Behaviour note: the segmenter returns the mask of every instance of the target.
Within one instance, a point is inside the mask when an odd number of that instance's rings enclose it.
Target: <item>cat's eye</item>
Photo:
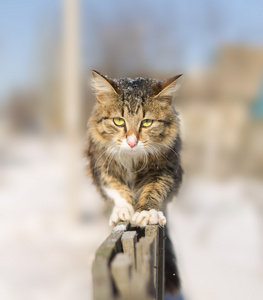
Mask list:
[[[154,120],[146,119],[142,121],[141,124],[142,127],[148,127],[152,125],[153,121]]]
[[[113,121],[116,126],[124,126],[125,122],[124,119],[120,118],[116,117],[118,118],[113,118]]]

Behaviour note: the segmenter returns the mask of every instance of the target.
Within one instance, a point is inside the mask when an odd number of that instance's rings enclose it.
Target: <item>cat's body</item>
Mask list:
[[[90,160],[89,168],[95,183],[104,198],[114,205],[110,219],[111,226],[122,220],[128,220],[135,226],[143,227],[149,224],[166,225],[166,219],[164,214],[167,204],[177,193],[182,180],[182,171],[179,154],[181,147],[181,140],[179,134],[179,123],[177,114],[172,104],[173,95],[179,87],[180,75],[163,82],[152,79],[137,78],[133,79],[122,79],[114,80],[108,79],[97,72],[93,72],[93,83],[97,93],[98,102],[90,119],[88,127],[89,132],[87,154]],[[176,272],[175,265],[170,272]]]

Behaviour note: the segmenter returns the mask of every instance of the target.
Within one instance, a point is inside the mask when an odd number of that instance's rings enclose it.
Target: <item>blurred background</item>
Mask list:
[[[184,182],[179,195],[169,207],[170,229],[176,249],[182,280],[183,295],[186,300],[263,299],[263,181],[263,5],[263,1],[211,0],[175,1],[137,0],[131,1],[107,0],[26,0],[20,1],[8,0],[0,3],[0,272],[0,299],[92,299],[91,265],[96,249],[111,231],[104,215],[104,204],[85,172],[86,161],[82,154],[85,145],[86,125],[95,101],[90,85],[91,70],[95,69],[113,78],[144,76],[163,79],[183,72],[185,80],[175,103],[176,108],[180,114],[183,143],[182,162],[185,173]]]

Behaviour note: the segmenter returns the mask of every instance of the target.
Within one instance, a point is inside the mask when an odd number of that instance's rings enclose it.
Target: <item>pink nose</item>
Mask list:
[[[128,140],[127,141],[128,145],[132,148],[136,146],[138,142],[136,140],[132,139]]]

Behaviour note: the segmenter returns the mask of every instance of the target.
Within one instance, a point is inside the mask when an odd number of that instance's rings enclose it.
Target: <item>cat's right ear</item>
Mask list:
[[[157,99],[166,101],[168,103],[172,103],[173,100],[183,82],[183,76],[184,75],[180,74],[162,82],[160,82],[156,84],[153,86],[155,93],[155,98]]]
[[[116,82],[110,79],[109,79],[98,72],[94,70],[92,72],[92,85],[94,88],[95,89],[97,98],[99,102],[105,101],[105,100],[117,95],[118,94],[116,90]]]

